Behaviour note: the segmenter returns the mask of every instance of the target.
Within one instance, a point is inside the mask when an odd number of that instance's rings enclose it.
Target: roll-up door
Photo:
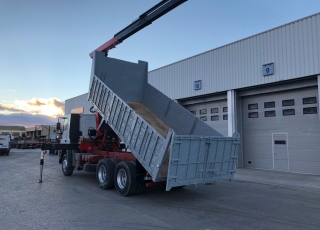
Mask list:
[[[220,100],[218,101],[213,101],[204,103],[200,103],[196,104],[186,105],[185,108],[194,114],[199,118],[215,129],[219,132],[224,135],[228,135],[228,115],[227,100]]]
[[[244,166],[247,168],[252,168],[313,174],[320,175],[320,145],[318,144],[320,140],[320,129],[318,101],[318,88],[311,88],[275,93],[251,96],[242,98],[243,123],[243,136]]]

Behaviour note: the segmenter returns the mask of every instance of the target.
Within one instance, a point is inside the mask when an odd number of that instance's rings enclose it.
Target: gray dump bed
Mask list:
[[[221,134],[206,124],[184,108],[147,83],[148,68],[146,62],[139,61],[138,64],[106,57],[104,53],[95,51],[93,61],[88,100],[92,103],[103,119],[115,132],[127,146],[152,177],[154,181],[167,181],[167,190],[177,186],[209,183],[219,180],[232,179],[235,172],[239,141],[239,136],[236,132],[232,137],[226,137]]]

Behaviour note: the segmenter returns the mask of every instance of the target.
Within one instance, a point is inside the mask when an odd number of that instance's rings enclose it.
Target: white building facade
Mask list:
[[[176,100],[192,113],[224,135],[231,135],[236,131],[240,133],[241,139],[238,167],[272,170],[320,175],[320,147],[317,143],[320,139],[319,102],[320,60],[320,13],[319,13],[273,29],[206,52],[163,67],[149,72],[148,77],[149,83],[171,98]],[[71,99],[66,102],[66,108],[75,108]]]

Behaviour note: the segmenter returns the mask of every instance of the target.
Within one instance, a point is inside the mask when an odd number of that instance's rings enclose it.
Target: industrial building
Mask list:
[[[20,136],[21,136],[26,133],[26,128],[23,126],[0,126],[0,134],[6,135],[10,135],[11,140],[12,139],[17,138]]]
[[[56,126],[54,125],[37,125],[33,127],[27,127],[26,130],[25,135],[33,139],[37,139],[40,137],[44,137],[47,139],[55,139],[57,135],[56,132]]]
[[[236,131],[240,133],[241,139],[238,167],[320,175],[320,146],[316,144],[320,139],[319,104],[320,58],[320,13],[307,17],[223,46],[148,72],[148,82],[162,92],[182,105],[191,112],[221,133],[230,136]],[[89,113],[91,105],[86,101],[87,93],[77,97],[66,100],[65,107],[65,113],[76,112]]]

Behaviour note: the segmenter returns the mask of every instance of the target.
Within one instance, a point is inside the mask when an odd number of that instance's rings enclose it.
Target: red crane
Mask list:
[[[107,54],[110,49],[115,48],[115,46],[122,42],[127,38],[134,34],[145,27],[149,25],[154,21],[170,11],[178,6],[183,3],[187,1],[188,0],[164,0],[159,3],[151,8],[149,10],[142,14],[134,21],[129,25],[116,34],[115,33],[114,37],[96,49],[97,51],[104,52]],[[89,54],[92,59],[93,56],[93,52]]]

